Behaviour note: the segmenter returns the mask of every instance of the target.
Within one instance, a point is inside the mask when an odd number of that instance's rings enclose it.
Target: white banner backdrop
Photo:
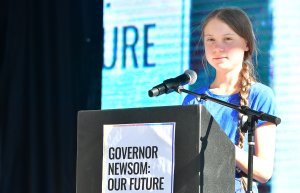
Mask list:
[[[175,123],[147,123],[145,124],[132,124],[110,125],[104,125],[103,143],[103,163],[102,186],[102,193],[127,192],[145,193],[150,191],[154,193],[173,193],[174,165],[174,155]]]

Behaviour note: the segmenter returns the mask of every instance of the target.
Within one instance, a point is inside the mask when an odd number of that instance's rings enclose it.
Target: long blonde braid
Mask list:
[[[240,90],[240,105],[243,106],[249,106],[249,102],[248,95],[249,97],[249,92],[252,82],[256,81],[255,80],[255,76],[253,73],[253,64],[247,60],[243,63],[243,65],[240,74],[240,83],[241,81]],[[239,119],[238,126],[239,138],[237,146],[242,149],[243,149],[244,145],[245,134],[246,133],[242,132],[242,127],[244,123],[243,116],[240,112],[239,115]],[[247,186],[247,179],[245,176],[241,176],[241,181],[245,190],[246,190]]]
[[[240,105],[243,106],[249,106],[249,102],[248,98],[249,94],[249,90],[251,86],[252,79],[250,75],[249,66],[246,61],[245,63],[244,61],[240,75],[240,83],[241,81],[240,88]],[[237,145],[241,148],[243,148],[245,133],[243,133],[241,129],[242,125],[242,118],[243,116],[240,112],[239,114],[239,123],[238,127],[239,133],[239,138],[238,143]]]

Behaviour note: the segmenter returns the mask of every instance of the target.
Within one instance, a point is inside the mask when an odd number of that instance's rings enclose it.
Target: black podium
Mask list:
[[[172,106],[124,109],[104,110],[79,111],[78,116],[77,153],[76,189],[78,193],[101,193],[102,182],[103,125],[108,124],[156,123],[176,122],[175,139],[175,153],[174,182],[173,193],[230,193],[234,192],[235,160],[234,155],[234,146],[203,105],[191,105],[189,106]]]

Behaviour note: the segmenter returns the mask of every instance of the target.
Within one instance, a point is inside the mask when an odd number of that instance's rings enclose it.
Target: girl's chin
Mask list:
[[[226,72],[234,70],[233,66],[228,64],[214,64],[212,65],[211,65],[214,69],[218,71],[222,71]]]

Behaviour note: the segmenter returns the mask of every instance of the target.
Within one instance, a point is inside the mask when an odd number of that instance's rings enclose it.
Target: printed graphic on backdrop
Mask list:
[[[145,1],[141,0],[130,1],[118,0],[105,0],[103,5],[104,45],[104,63],[102,73],[102,86],[101,109],[141,107],[168,105],[178,105],[182,103],[183,96],[176,93],[172,93],[155,98],[149,98],[148,94],[148,90],[154,86],[159,84],[166,79],[178,76],[188,69],[189,55],[189,34],[190,5],[189,1],[179,0],[181,1],[167,0],[162,1],[152,0]]]
[[[173,193],[174,165],[174,155],[175,123],[149,123],[147,124],[136,124],[114,125],[104,125],[103,144],[103,163],[102,186],[102,193],[127,192],[145,193],[150,191],[154,193]]]

